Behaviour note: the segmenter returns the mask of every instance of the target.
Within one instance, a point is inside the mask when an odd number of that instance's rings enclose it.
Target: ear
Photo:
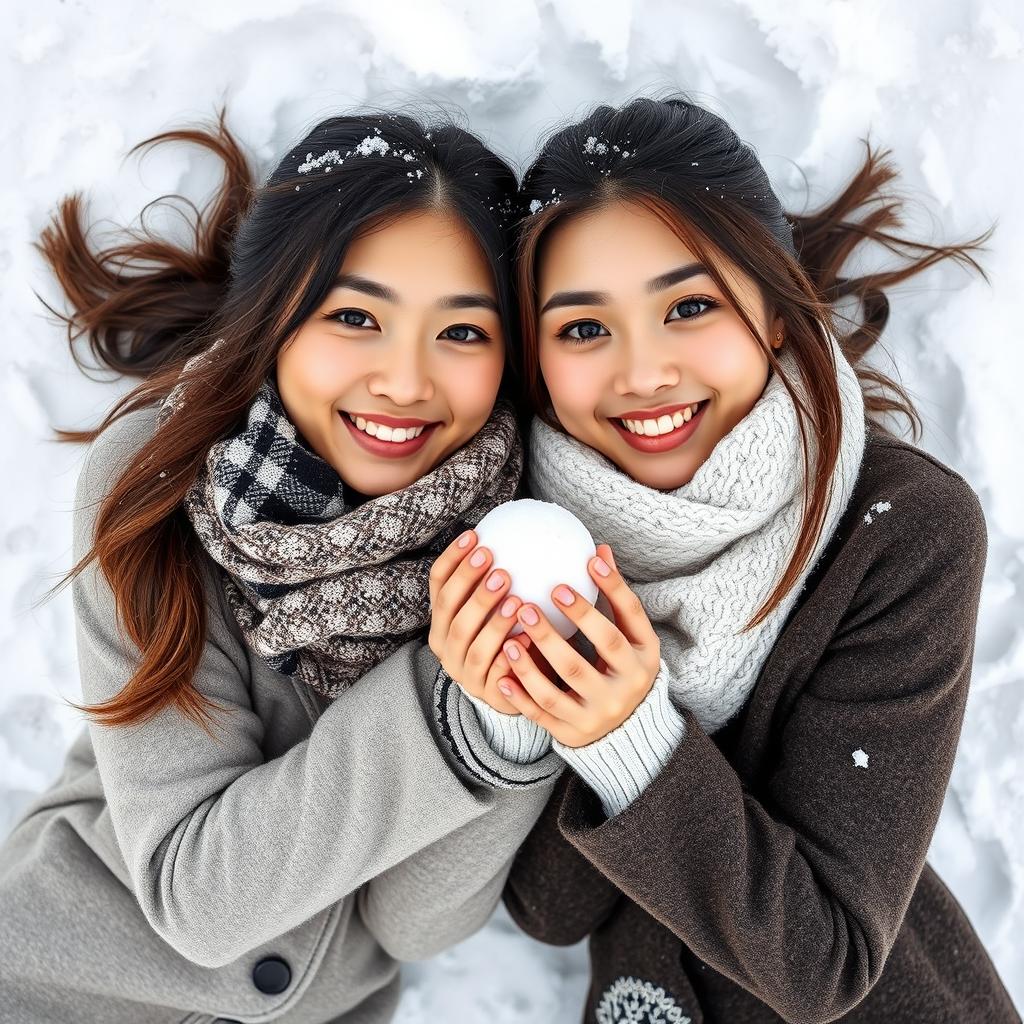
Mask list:
[[[776,350],[782,347],[784,336],[784,325],[781,317],[776,317],[772,322],[769,340],[771,347]]]

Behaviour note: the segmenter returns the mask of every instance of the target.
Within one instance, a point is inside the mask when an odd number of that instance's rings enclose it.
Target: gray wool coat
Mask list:
[[[206,558],[208,635],[194,686],[231,713],[219,716],[218,743],[173,708],[140,725],[116,728],[87,724],[68,753],[62,775],[26,811],[0,849],[0,1019],[9,1024],[204,1024],[215,1020],[296,1024],[376,1024],[390,1019],[398,999],[399,961],[427,958],[481,928],[499,899],[514,852],[543,809],[563,762],[552,752],[530,766],[503,762],[486,747],[468,699],[448,680],[424,641],[410,641],[331,702],[269,668],[248,649],[228,607],[213,562]],[[139,653],[117,631],[111,590],[94,563],[72,584],[83,700],[96,703],[117,694],[131,674]],[[126,459],[155,429],[155,409],[132,413],[109,428],[93,445],[79,480],[74,523],[74,559],[90,546],[98,502]]]

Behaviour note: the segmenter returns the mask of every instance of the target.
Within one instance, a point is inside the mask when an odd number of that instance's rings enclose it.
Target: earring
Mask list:
[[[777,342],[780,343],[775,347],[781,347],[782,342],[783,338],[782,332],[777,332],[775,337]]]

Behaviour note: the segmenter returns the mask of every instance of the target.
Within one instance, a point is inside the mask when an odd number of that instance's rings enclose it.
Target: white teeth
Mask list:
[[[393,443],[400,443],[411,439],[420,435],[426,427],[422,425],[417,427],[392,427],[370,421],[358,416],[354,417],[350,414],[346,414],[351,421],[362,431],[381,440],[389,441]]]
[[[655,419],[636,420],[632,419],[619,419],[621,423],[632,433],[643,436],[657,436],[668,433],[679,428],[696,414],[700,403],[695,403],[682,410],[678,410],[671,416],[667,414]]]

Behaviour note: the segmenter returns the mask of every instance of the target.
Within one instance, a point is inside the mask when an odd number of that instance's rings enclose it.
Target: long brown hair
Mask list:
[[[704,263],[785,385],[796,406],[804,463],[811,484],[804,492],[801,529],[786,572],[744,629],[756,627],[779,603],[800,575],[818,540],[830,499],[831,476],[840,448],[841,408],[836,369],[826,333],[834,335],[862,385],[866,418],[878,429],[892,435],[883,418],[890,412],[907,416],[916,441],[921,431],[921,420],[903,387],[862,362],[888,321],[889,304],[884,291],[943,259],[953,259],[986,275],[970,253],[981,249],[995,227],[961,245],[935,246],[899,236],[901,199],[886,188],[899,174],[866,140],[866,155],[859,171],[834,200],[811,214],[786,214],[758,158],[721,117],[681,96],[661,100],[640,97],[619,108],[601,105],[581,121],[556,131],[544,144],[521,185],[516,278],[521,310],[525,389],[534,412],[554,429],[563,430],[550,408],[550,399],[538,365],[536,270],[540,247],[553,225],[612,201],[635,201],[661,218]],[[795,356],[809,398],[806,406],[729,286],[719,264],[724,257],[759,284],[771,320],[782,318],[786,344]],[[895,269],[854,277],[842,277],[843,265],[863,240],[878,242],[905,262]],[[848,298],[860,303],[859,320],[842,316],[832,306]],[[816,440],[815,465],[809,468],[808,425]]]
[[[93,546],[54,588],[61,589],[95,560],[113,591],[120,628],[141,652],[134,675],[113,698],[97,705],[71,704],[102,725],[139,723],[171,704],[209,732],[214,705],[191,684],[207,637],[201,549],[181,505],[214,442],[226,436],[242,419],[264,380],[274,371],[278,349],[327,297],[349,243],[360,230],[406,211],[430,207],[452,210],[474,234],[491,268],[507,337],[515,317],[507,271],[508,219],[517,186],[513,171],[475,136],[441,115],[424,124],[409,116],[371,112],[332,117],[317,124],[260,186],[245,152],[226,127],[223,110],[214,125],[164,132],[134,148],[184,141],[208,149],[224,163],[224,182],[201,212],[181,197],[162,197],[186,203],[194,211],[192,245],[173,245],[142,228],[125,232],[112,247],[92,250],[82,200],[77,194],[64,199],[37,244],[64,291],[71,311],[55,313],[65,321],[74,359],[84,369],[74,342],[84,335],[95,358],[105,366],[143,381],[118,401],[94,430],[56,430],[59,440],[89,443],[119,418],[162,401],[181,377],[189,415],[171,415],[132,457],[97,509]],[[197,361],[182,378],[184,362],[222,338],[216,358]],[[512,390],[514,377],[506,373],[500,391]]]

